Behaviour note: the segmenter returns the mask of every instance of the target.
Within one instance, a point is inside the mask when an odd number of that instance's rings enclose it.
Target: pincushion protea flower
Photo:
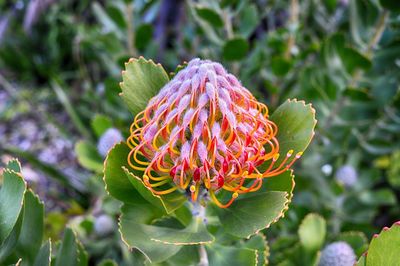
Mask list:
[[[131,150],[128,157],[128,163],[135,170],[142,171],[144,184],[155,194],[161,195],[170,193],[178,189],[189,190],[193,201],[197,200],[199,193],[202,189],[208,190],[213,201],[221,208],[229,207],[239,194],[257,191],[262,185],[264,179],[279,175],[288,169],[303,153],[294,153],[293,149],[284,154],[285,158],[277,163],[279,156],[279,143],[276,137],[279,128],[269,119],[267,106],[257,101],[254,97],[233,75],[228,73],[220,64],[207,60],[194,59],[183,69],[150,100],[146,108],[135,117],[128,140],[128,144]],[[222,189],[232,194],[225,204],[216,196]]]

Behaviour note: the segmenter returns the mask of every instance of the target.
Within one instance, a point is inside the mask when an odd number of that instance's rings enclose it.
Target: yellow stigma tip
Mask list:
[[[190,190],[192,193],[195,192],[196,189],[194,185],[191,185],[190,188]]]
[[[279,153],[277,154],[275,154],[273,158],[273,161],[277,161],[280,155]]]
[[[232,194],[232,198],[235,199],[238,197],[238,193],[236,192]]]
[[[303,152],[298,152],[296,155],[297,158],[300,158],[303,154]]]
[[[293,156],[291,155],[295,152],[293,150],[289,150],[287,154],[288,157]]]
[[[144,175],[143,178],[144,182],[148,182],[149,181],[149,177],[146,175]]]

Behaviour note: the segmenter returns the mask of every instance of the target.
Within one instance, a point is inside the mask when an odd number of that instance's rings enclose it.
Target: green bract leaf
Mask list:
[[[163,212],[155,208],[152,205],[148,204],[140,204],[132,205],[126,204],[121,208],[122,214],[120,221],[120,231],[123,241],[127,244],[129,248],[136,248],[141,252],[152,262],[160,262],[165,260],[179,251],[180,246],[174,245],[168,245],[151,240],[153,231],[157,231],[158,227],[145,224],[163,216]]]
[[[75,266],[79,265],[78,262],[78,250],[77,241],[76,237],[74,233],[70,228],[66,228],[61,244],[57,253],[56,259],[55,266]]]
[[[278,129],[277,138],[279,142],[279,152],[281,155],[276,164],[278,165],[282,161],[289,150],[293,150],[295,154],[299,152],[302,152],[306,149],[314,135],[314,129],[317,121],[315,119],[315,110],[311,107],[311,103],[306,105],[304,101],[298,101],[294,99],[292,100],[288,100],[277,108],[270,118],[277,125]]]
[[[396,222],[398,223],[393,224],[391,228],[384,228],[382,232],[378,235],[375,235],[370,244],[366,258],[366,265],[369,266],[392,265],[399,265],[400,243],[400,222]]]
[[[267,241],[265,237],[266,236],[261,233],[257,233],[259,234],[253,236],[248,240],[244,242],[243,247],[246,248],[250,249],[257,250],[257,261],[258,261],[257,265],[261,266],[262,265],[267,265],[268,263],[269,249]]]
[[[0,247],[8,237],[16,224],[20,214],[22,207],[24,194],[26,190],[26,184],[22,177],[19,173],[14,172],[13,170],[5,169],[3,173],[3,183],[2,187],[0,191]]]
[[[223,209],[218,209],[217,212],[222,225],[227,232],[238,237],[244,237],[248,238],[263,229],[269,227],[272,223],[277,221],[281,217],[287,209],[292,197],[292,191],[294,187],[294,178],[290,170],[280,175],[266,179],[260,191],[268,191],[250,194],[242,198],[239,196],[229,208]]]
[[[128,177],[129,180],[141,196],[149,202],[158,207],[165,209],[168,214],[173,212],[182,206],[186,201],[186,197],[181,193],[177,191],[164,195],[157,195],[151,192],[145,185],[141,179],[130,172],[127,168],[123,167],[123,169]]]
[[[21,168],[22,168],[20,163],[18,159],[14,158],[8,161],[6,166],[5,168],[13,171],[19,173],[21,172]]]
[[[125,65],[125,71],[123,71],[122,76],[123,81],[120,84],[122,91],[121,96],[127,105],[130,111],[134,114],[136,114],[143,110],[147,105],[149,100],[158,93],[158,92],[169,80],[168,75],[160,64],[156,64],[151,60],[147,60],[142,57],[138,59],[131,58]]]
[[[224,246],[218,244],[214,244],[207,247],[207,253],[209,261],[209,265],[228,266],[252,266],[257,265],[257,250],[244,248],[240,248]]]
[[[85,141],[78,141],[75,146],[75,150],[79,163],[84,167],[88,169],[96,172],[101,173],[103,168],[103,160],[99,154],[96,148],[91,144]]]
[[[130,151],[129,147],[124,143],[119,143],[111,149],[106,159],[104,169],[104,180],[106,184],[106,190],[115,198],[123,202],[131,204],[144,203],[150,203],[160,208],[162,205],[167,213],[171,213],[181,207],[186,200],[183,194],[176,192],[162,196],[155,195],[145,187],[141,179],[138,176],[142,174],[130,168],[127,162],[128,155]]]
[[[44,205],[36,195],[29,189],[25,194],[24,204],[23,209],[23,220],[21,229],[16,248],[17,253],[19,258],[22,258],[23,262],[27,262],[31,265],[33,264],[41,246],[43,238],[44,226]]]
[[[258,233],[262,229],[267,228],[274,220],[280,217],[287,201],[287,192],[270,191],[272,192],[264,192],[252,195],[242,199],[238,199],[228,208],[224,209],[219,212],[219,215],[222,225],[228,233],[240,237],[249,237],[254,234]]]
[[[51,264],[51,242],[49,239],[41,248],[38,253],[36,257],[35,261],[33,265],[36,266],[50,266]]]
[[[135,190],[122,168],[123,166],[127,167],[127,160],[129,152],[129,147],[124,143],[119,143],[112,148],[109,152],[105,161],[104,168],[104,181],[106,185],[106,190],[110,195],[119,200],[126,203],[146,203],[147,201],[141,197],[139,193]]]
[[[305,249],[309,251],[314,252],[320,249],[324,243],[326,232],[326,223],[323,217],[316,214],[311,213],[306,216],[303,220],[299,228],[298,232],[300,239],[301,244]]]
[[[249,47],[249,46],[248,42],[244,39],[240,37],[238,37],[227,41],[224,45],[223,50],[223,57],[227,60],[239,60],[245,57],[248,51]]]

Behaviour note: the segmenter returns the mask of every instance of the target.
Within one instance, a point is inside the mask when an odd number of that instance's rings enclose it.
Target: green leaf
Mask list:
[[[110,259],[106,259],[102,261],[99,263],[99,266],[118,266],[118,264],[114,261]]]
[[[368,246],[368,241],[364,233],[362,232],[352,231],[348,231],[350,232],[344,232],[339,235],[337,241],[344,241],[348,243],[353,249],[355,252],[357,256],[360,256],[367,250]]]
[[[257,265],[261,266],[263,265],[267,265],[268,263],[269,248],[268,245],[266,238],[262,233],[258,233],[258,234],[253,236],[249,239],[245,241],[242,247],[250,249],[257,250],[257,261],[258,261]]]
[[[237,199],[229,208],[219,210],[218,213],[221,223],[227,232],[238,237],[247,238],[257,233],[261,230],[270,226],[270,224],[280,217],[287,203],[287,192],[269,191],[268,192],[264,192]]]
[[[291,62],[284,58],[282,57],[276,56],[271,59],[271,69],[274,74],[278,76],[282,76],[286,75],[289,71],[292,65]]]
[[[137,49],[142,50],[146,48],[148,46],[152,39],[153,33],[153,28],[151,24],[142,24],[136,29],[135,40],[135,45]]]
[[[150,203],[168,213],[171,213],[181,207],[187,200],[184,194],[177,191],[166,195],[155,195],[145,187],[141,178],[137,177],[143,174],[133,169],[128,166],[127,160],[130,149],[125,143],[121,143],[114,146],[109,153],[106,159],[104,171],[104,180],[106,184],[106,190],[115,198],[123,202],[132,204],[141,203]]]
[[[196,245],[192,245],[190,246],[183,246],[179,251],[179,252],[174,255],[167,260],[167,265],[180,266],[186,266],[190,265],[192,266],[199,265],[199,259],[200,261],[199,254],[199,250],[198,252],[199,247]]]
[[[256,234],[261,230],[268,227],[282,217],[287,209],[293,195],[292,191],[293,191],[295,185],[292,171],[286,171],[285,173],[265,180],[262,187],[259,191],[268,191],[266,192],[262,192],[250,193],[236,199],[230,207],[225,209],[217,209],[217,213],[223,227],[228,233],[241,238],[248,238],[252,235]]]
[[[260,21],[259,19],[259,15],[255,4],[249,4],[251,5],[246,5],[239,16],[241,17],[239,28],[240,33],[245,37],[248,38],[253,32],[256,28]]]
[[[5,241],[10,234],[16,224],[21,212],[22,208],[24,195],[26,190],[26,184],[21,175],[11,170],[5,169],[3,173],[3,185],[0,191],[0,245]]]
[[[20,173],[21,172],[21,168],[22,168],[20,163],[18,159],[14,158],[10,160],[7,163],[5,168],[13,171],[17,173]]]
[[[366,266],[393,265],[399,265],[398,257],[400,253],[400,222],[396,222],[398,223],[393,224],[391,228],[384,228],[382,232],[378,235],[375,235],[370,244],[366,258]]]
[[[66,228],[61,244],[57,253],[56,258],[55,266],[78,266],[78,250],[77,241],[74,233],[70,228]]]
[[[381,5],[381,6],[389,10],[394,11],[400,11],[400,2],[391,0],[381,0],[379,1]]]
[[[194,7],[195,8],[197,15],[202,19],[210,24],[215,27],[221,27],[225,24],[224,23],[220,15],[214,10],[210,8],[198,5]]]
[[[163,219],[164,213],[148,204],[137,204],[133,205],[125,204],[122,208],[122,215],[120,221],[120,230],[122,238],[127,245],[131,248],[136,248],[142,252],[151,262],[159,262],[168,258],[177,253],[182,245],[194,245],[214,242],[214,237],[208,231],[200,218],[195,219],[186,227],[182,228],[177,220],[172,217],[168,219]]]
[[[298,232],[301,244],[305,249],[311,252],[314,252],[318,250],[322,247],[325,240],[326,230],[326,223],[323,217],[316,214],[311,213],[306,216],[303,220],[299,227]]]
[[[135,248],[145,255],[150,262],[160,262],[165,260],[178,252],[181,246],[175,245],[168,245],[158,242],[152,240],[153,233],[158,231],[162,227],[148,225],[145,223],[149,223],[154,220],[160,218],[165,214],[148,203],[143,204],[124,204],[121,210],[122,214],[120,220],[120,231],[122,239],[128,246],[130,249]]]
[[[84,167],[90,170],[94,171],[98,173],[101,173],[103,169],[103,160],[99,154],[97,150],[93,145],[86,141],[81,141],[76,142],[75,148],[75,152],[79,163]]]
[[[42,244],[44,228],[44,205],[36,195],[29,189],[25,194],[24,204],[23,209],[23,220],[20,234],[17,245],[16,250],[18,257],[22,258],[23,262],[27,262],[31,265],[33,264]]]
[[[366,266],[366,256],[364,255],[362,255],[359,259],[355,265],[356,266]]]
[[[51,264],[51,242],[49,239],[41,248],[38,253],[36,257],[35,261],[33,265],[36,266],[50,266]]]
[[[255,250],[244,248],[240,248],[224,246],[217,244],[212,244],[214,245],[206,246],[209,261],[209,265],[228,266],[252,266],[257,265],[257,250]]]
[[[360,195],[360,201],[365,204],[372,206],[388,205],[392,205],[396,204],[396,197],[393,192],[392,190],[383,188],[375,191],[363,191]]]
[[[98,138],[102,136],[105,131],[113,126],[110,118],[104,115],[100,114],[96,114],[91,122],[91,126],[93,130]]]
[[[298,101],[294,99],[292,100],[288,100],[277,108],[270,118],[277,125],[278,129],[277,138],[279,142],[279,153],[282,155],[275,164],[278,165],[282,161],[289,150],[293,150],[295,154],[299,152],[304,152],[314,136],[314,129],[317,122],[315,119],[315,112],[310,103],[306,105],[304,101]]]
[[[138,59],[131,58],[125,65],[125,70],[122,74],[122,81],[120,84],[122,91],[121,96],[127,105],[129,109],[134,115],[145,109],[150,99],[157,94],[162,87],[169,81],[168,75],[160,64],[156,64],[151,60],[147,60],[142,57]]]
[[[223,55],[224,59],[229,60],[240,60],[244,58],[247,54],[249,47],[249,46],[248,42],[244,39],[240,37],[236,37],[236,38],[229,40],[224,44],[223,49]]]
[[[161,230],[155,231],[151,239],[151,240],[162,243],[166,244],[181,245],[190,245],[203,244],[210,243],[214,241],[214,237],[208,232],[201,218],[194,218],[188,226],[182,230],[178,230],[174,229],[164,228]]]
[[[135,190],[122,168],[123,166],[127,167],[128,163],[127,162],[128,155],[130,151],[129,147],[124,143],[119,143],[112,148],[109,152],[105,161],[104,168],[104,181],[106,185],[106,191],[113,197],[123,202],[135,204],[136,203],[144,203],[148,202]]]
[[[23,217],[23,213],[21,211],[20,213],[17,220],[17,221],[12,229],[11,233],[8,236],[0,245],[0,266],[2,263],[9,264],[18,260],[15,256],[12,256],[13,251],[15,250],[21,230],[22,221]]]
[[[169,214],[180,208],[187,200],[184,194],[177,191],[164,195],[157,195],[150,191],[145,185],[141,178],[136,176],[127,169],[128,168],[123,167],[124,170],[129,180],[142,197],[155,206],[165,209],[168,214]]]
[[[77,266],[87,266],[89,262],[88,259],[88,254],[85,250],[82,244],[78,240],[77,244],[78,248],[78,253]]]

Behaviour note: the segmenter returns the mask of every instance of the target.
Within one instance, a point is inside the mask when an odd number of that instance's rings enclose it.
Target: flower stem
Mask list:
[[[198,265],[201,266],[209,266],[209,263],[206,249],[205,248],[204,244],[200,244],[199,247],[199,252],[200,260]]]

